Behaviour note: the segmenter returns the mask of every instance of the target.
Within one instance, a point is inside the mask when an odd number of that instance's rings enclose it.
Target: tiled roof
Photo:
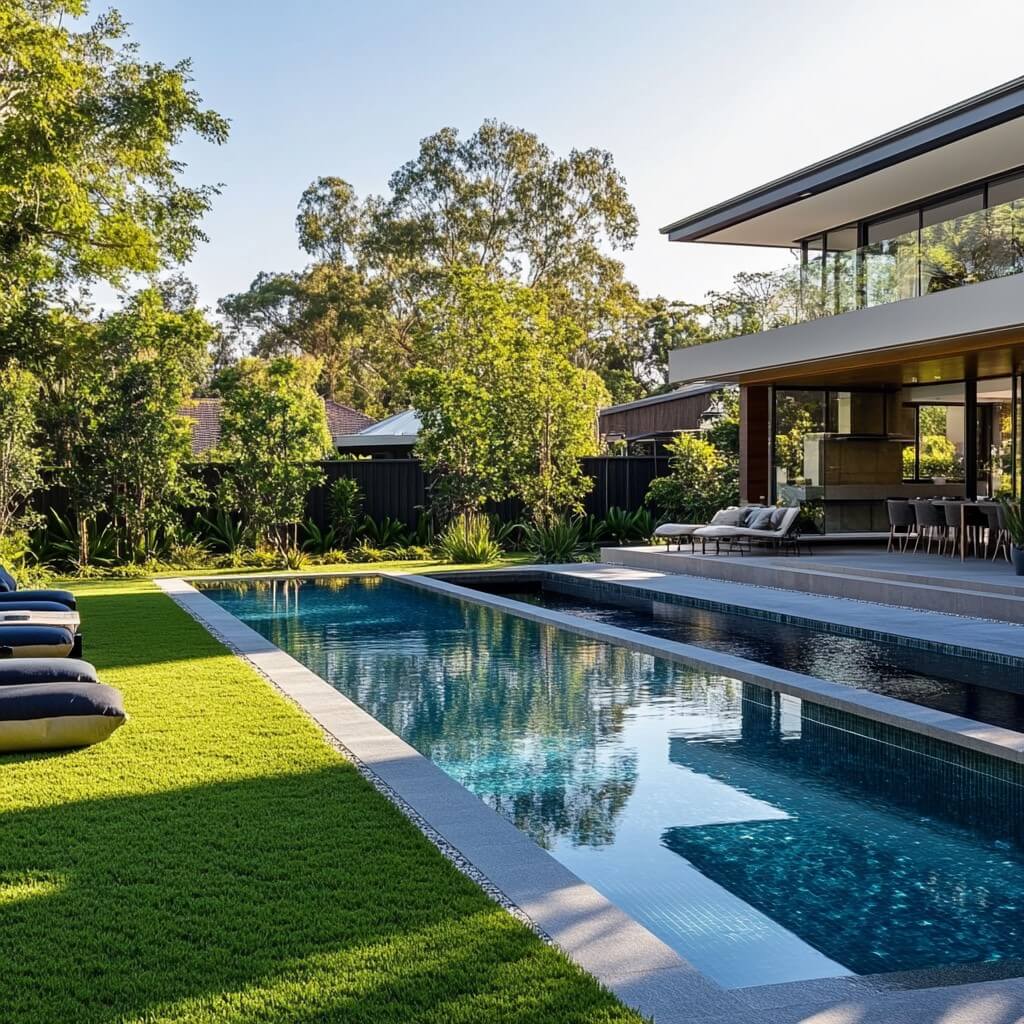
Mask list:
[[[178,412],[192,421],[192,455],[201,455],[217,445],[220,439],[220,412],[221,400],[214,398],[197,398],[183,404]],[[373,419],[358,411],[326,398],[324,402],[329,430],[333,440],[361,431],[374,423]]]
[[[358,411],[329,399],[324,401],[329,430],[333,439],[340,437],[358,433],[371,425],[375,422],[372,418]]]

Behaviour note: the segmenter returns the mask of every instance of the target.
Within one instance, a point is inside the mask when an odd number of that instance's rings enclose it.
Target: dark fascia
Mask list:
[[[699,241],[702,237],[794,202],[808,192],[815,194],[846,183],[951,143],[1024,114],[1024,80],[1022,76],[897,129],[661,228],[671,241]]]
[[[599,410],[599,415],[615,414],[666,402],[677,401],[723,390],[731,386],[726,383],[710,381],[687,385],[669,392],[612,406],[605,407]]]

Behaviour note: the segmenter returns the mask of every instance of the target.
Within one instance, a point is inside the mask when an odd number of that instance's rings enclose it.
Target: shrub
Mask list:
[[[526,550],[540,563],[564,563],[576,561],[583,550],[583,522],[579,517],[571,519],[557,519],[548,525],[528,524],[523,527]]]
[[[210,552],[206,545],[195,538],[171,544],[169,551],[169,559],[171,564],[185,568],[196,567],[206,567],[210,561]]]
[[[319,555],[339,547],[337,531],[332,526],[323,530],[311,519],[303,526],[304,538],[301,544],[301,549],[306,552]]]
[[[197,522],[207,541],[215,550],[230,554],[244,547],[246,539],[246,530],[241,522],[224,509],[218,509],[212,518],[202,516],[198,517]]]
[[[349,560],[349,556],[343,549],[334,548],[323,553],[317,560],[321,564],[327,565],[334,564],[346,564]]]
[[[497,541],[492,537],[490,521],[487,517],[480,515],[471,515],[458,518],[448,525],[438,541],[437,548],[442,558],[457,564],[481,564],[495,561],[500,557],[501,549]]]
[[[604,521],[605,531],[612,542],[619,545],[650,540],[655,528],[653,518],[648,510],[643,508],[630,512],[617,506],[609,509]]]
[[[385,551],[374,546],[365,540],[359,542],[349,553],[349,561],[356,563],[382,562],[387,560],[387,555]]]
[[[652,480],[645,500],[659,509],[665,519],[680,522],[705,522],[716,510],[738,502],[737,479],[733,462],[703,438],[681,433],[666,445],[672,456],[670,463],[671,475]]]
[[[308,555],[298,547],[291,547],[283,550],[280,555],[280,563],[281,567],[291,571],[300,571],[306,567],[308,563]]]
[[[331,486],[328,499],[328,506],[330,517],[330,528],[334,531],[338,544],[343,547],[351,544],[355,538],[359,525],[359,518],[362,507],[363,496],[357,482],[353,479],[343,477],[335,481]]]
[[[400,521],[389,516],[385,516],[379,521],[375,521],[371,516],[367,515],[362,522],[360,531],[364,538],[377,548],[384,549],[390,547],[403,546],[409,542],[409,531]]]

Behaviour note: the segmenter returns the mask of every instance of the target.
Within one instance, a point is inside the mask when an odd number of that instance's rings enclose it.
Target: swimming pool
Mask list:
[[[1024,733],[1024,667],[938,652],[924,645],[910,646],[838,632],[824,623],[814,626],[775,621],[753,613],[726,612],[676,597],[672,600],[653,598],[629,587],[552,575],[540,580],[506,573],[483,580],[478,573],[464,585],[525,603],[678,642],[687,643],[899,699],[982,722]]]
[[[733,987],[850,973],[869,973],[1024,958],[1023,782],[1016,767],[754,686],[383,578],[334,579],[284,583],[203,584],[203,592],[324,678],[547,848],[553,855],[722,985]]]

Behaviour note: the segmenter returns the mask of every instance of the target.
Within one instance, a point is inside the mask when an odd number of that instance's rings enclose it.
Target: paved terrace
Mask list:
[[[664,545],[626,548],[602,548],[601,562],[667,574],[684,575],[939,612],[952,615],[1024,624],[1024,577],[1016,577],[1007,561],[975,558],[960,559],[934,554],[888,552],[872,545],[858,548],[819,544],[800,557],[767,553],[704,555],[685,550],[666,552]]]

